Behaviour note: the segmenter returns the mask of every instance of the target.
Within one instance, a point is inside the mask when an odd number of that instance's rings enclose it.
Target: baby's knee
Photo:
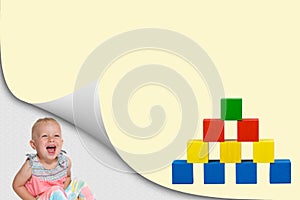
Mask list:
[[[64,200],[62,199],[67,199],[66,196],[65,192],[64,191],[61,187],[57,186],[53,186],[46,192],[42,194],[44,195],[40,196],[40,199],[59,200],[57,199]]]
[[[67,200],[67,197],[64,191],[60,189],[56,189],[58,190],[54,190],[52,194],[50,199],[48,200]]]

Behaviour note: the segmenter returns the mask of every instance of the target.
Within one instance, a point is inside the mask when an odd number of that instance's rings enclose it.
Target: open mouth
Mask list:
[[[56,146],[52,146],[54,145],[50,146],[47,146],[46,149],[49,154],[54,154],[56,149]]]

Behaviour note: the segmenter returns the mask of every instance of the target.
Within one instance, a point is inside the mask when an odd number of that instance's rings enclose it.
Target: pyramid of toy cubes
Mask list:
[[[203,119],[203,139],[195,140],[197,139],[189,140],[187,146],[187,160],[175,160],[172,164],[172,184],[193,184],[194,180],[193,173],[193,168],[195,164],[204,164],[204,184],[225,184],[225,163],[235,163],[236,167],[236,184],[257,184],[257,164],[262,163],[270,163],[269,179],[271,184],[291,183],[291,163],[289,159],[274,159],[274,139],[259,139],[259,122],[258,118],[242,118],[242,98],[223,98],[221,101],[221,115],[220,119]],[[233,120],[237,121],[237,140],[226,140],[224,137],[224,123],[229,120]],[[241,144],[244,142],[253,142],[253,160],[243,160]],[[209,160],[209,142],[219,143],[220,147],[220,160]]]

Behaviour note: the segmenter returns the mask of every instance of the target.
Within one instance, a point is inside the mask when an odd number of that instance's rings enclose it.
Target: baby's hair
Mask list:
[[[49,117],[44,117],[46,118],[41,118],[39,119],[33,124],[32,129],[32,137],[34,132],[36,130],[41,123],[53,122],[56,123],[60,128],[60,124],[53,118]]]

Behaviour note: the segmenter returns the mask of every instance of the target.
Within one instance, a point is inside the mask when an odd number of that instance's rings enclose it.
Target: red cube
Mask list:
[[[256,118],[250,118],[246,119],[238,120],[237,129],[238,141],[247,142],[252,142],[259,141],[259,120]]]
[[[204,119],[203,122],[203,141],[206,142],[223,142],[224,140],[224,121],[220,119]]]

